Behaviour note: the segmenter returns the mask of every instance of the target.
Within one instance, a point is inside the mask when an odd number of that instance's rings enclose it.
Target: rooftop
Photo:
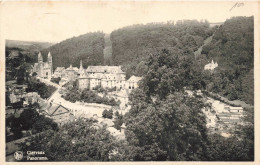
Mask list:
[[[86,72],[93,72],[108,73],[125,73],[121,70],[121,66],[88,66],[88,69],[87,67]]]
[[[142,78],[143,77],[132,76],[126,81],[131,82],[137,82],[141,80]]]

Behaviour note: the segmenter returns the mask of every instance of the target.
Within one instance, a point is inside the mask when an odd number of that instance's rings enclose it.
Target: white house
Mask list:
[[[211,63],[207,64],[204,66],[204,70],[214,70],[217,66],[218,68],[218,63],[216,63],[218,62],[214,63],[213,59]]]

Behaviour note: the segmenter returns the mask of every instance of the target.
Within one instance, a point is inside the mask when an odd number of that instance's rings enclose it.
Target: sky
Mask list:
[[[0,17],[1,21],[0,30],[2,36],[6,39],[30,41],[43,41],[56,43],[69,38],[90,32],[102,31],[105,33],[109,33],[116,29],[126,26],[136,24],[144,24],[154,22],[160,22],[175,21],[185,19],[198,19],[196,20],[206,19],[210,22],[224,22],[225,20],[234,16],[251,16],[257,11],[257,5],[252,2],[245,2],[234,7],[233,7],[237,2],[194,2],[190,1],[182,2],[159,1],[155,2],[147,1],[138,2],[130,1],[121,2],[117,1],[107,2],[103,1],[73,2],[54,2],[49,1],[45,2],[1,2],[0,9]]]

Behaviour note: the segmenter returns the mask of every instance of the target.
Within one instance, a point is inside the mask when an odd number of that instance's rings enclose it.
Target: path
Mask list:
[[[104,41],[105,39],[105,46],[103,50],[104,58],[104,65],[111,65],[112,63],[112,43],[110,39],[110,34],[105,34]]]
[[[204,46],[208,45],[212,40],[214,35],[215,35],[215,33],[219,28],[220,27],[216,28],[216,29],[211,36],[205,39],[203,45],[202,46],[198,48],[199,49],[194,52],[195,58],[195,59],[200,55],[201,55],[202,50]]]

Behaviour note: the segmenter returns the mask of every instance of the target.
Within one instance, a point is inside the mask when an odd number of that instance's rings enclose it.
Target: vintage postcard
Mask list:
[[[259,164],[259,101],[259,3],[255,1],[223,1],[219,2],[201,1],[25,1],[0,1],[0,20],[1,52],[0,68],[1,86],[0,90],[1,122],[1,164],[56,163],[76,164],[87,163],[129,163],[198,164],[234,163],[239,164]]]

